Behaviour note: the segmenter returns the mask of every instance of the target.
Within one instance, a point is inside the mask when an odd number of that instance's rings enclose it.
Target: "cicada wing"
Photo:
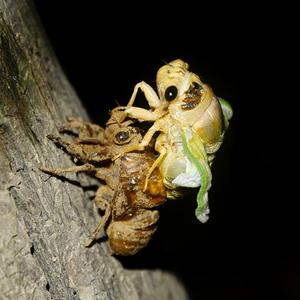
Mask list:
[[[197,169],[200,175],[201,179],[201,186],[197,195],[197,207],[195,212],[198,219],[204,224],[208,219],[209,210],[208,201],[208,191],[211,185],[212,176],[204,146],[199,136],[194,133],[190,136],[187,131],[182,134],[183,147],[185,154],[188,158],[194,165]]]
[[[224,118],[224,119],[226,130],[229,124],[229,120],[232,118],[233,114],[233,111],[231,105],[225,100],[219,97],[218,96],[218,100],[221,106]]]

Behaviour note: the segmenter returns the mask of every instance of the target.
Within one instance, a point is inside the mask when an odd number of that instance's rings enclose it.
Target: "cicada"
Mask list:
[[[40,168],[45,172],[55,175],[71,172],[89,172],[105,183],[100,185],[95,195],[95,202],[98,208],[104,211],[104,215],[86,243],[86,247],[90,245],[99,237],[100,232],[104,229],[107,235],[109,244],[114,254],[121,255],[133,255],[147,245],[156,230],[160,212],[154,208],[166,201],[166,193],[161,174],[158,168],[151,172],[151,176],[147,178],[148,182],[147,189],[143,191],[148,171],[157,157],[151,147],[142,153],[126,153],[117,161],[111,160],[114,156],[123,151],[123,147],[138,143],[143,139],[139,129],[134,126],[131,121],[124,121],[124,113],[114,109],[105,129],[95,124],[84,122],[79,119],[71,118],[68,123],[61,128],[59,132],[77,131],[78,137],[71,139],[62,137],[48,136],[55,142],[83,164],[68,168]]]
[[[155,133],[159,132],[155,145],[155,150],[160,154],[149,170],[146,179],[145,190],[149,177],[158,166],[164,179],[164,184],[167,188],[168,198],[175,198],[179,196],[180,187],[194,188],[200,187],[197,197],[196,217],[202,222],[207,222],[209,213],[208,198],[208,191],[211,186],[212,176],[210,166],[216,153],[223,141],[224,133],[227,129],[229,120],[232,116],[232,109],[228,102],[215,96],[211,87],[203,82],[198,75],[189,71],[189,65],[181,59],[177,59],[163,66],[158,70],[156,80],[158,93],[149,85],[143,81],[135,85],[133,93],[126,107],[119,107],[119,111],[124,110],[128,117],[142,121],[152,121],[153,125],[149,129],[140,143],[126,147],[121,154],[117,155],[115,159],[119,158],[125,153],[138,150],[143,151],[149,144]],[[139,88],[143,92],[151,109],[146,109],[133,106]]]

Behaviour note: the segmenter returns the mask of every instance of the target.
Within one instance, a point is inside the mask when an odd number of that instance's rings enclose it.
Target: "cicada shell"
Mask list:
[[[112,206],[112,219],[106,231],[109,238],[109,243],[114,253],[121,255],[132,255],[136,253],[141,249],[147,245],[157,228],[157,224],[159,217],[159,211],[151,209],[163,203],[166,199],[166,192],[163,183],[162,177],[158,169],[154,171],[149,179],[149,183],[146,191],[143,191],[147,172],[155,160],[153,153],[128,153],[121,158],[120,175],[120,188],[116,191],[117,195]]]
[[[61,128],[60,132],[77,132],[78,136],[72,139],[50,135],[49,138],[62,147],[72,156],[80,160],[83,164],[66,169],[60,168],[53,169],[41,168],[45,172],[56,175],[68,172],[88,172],[105,182],[98,189],[95,196],[95,204],[104,211],[104,215],[97,226],[86,244],[88,246],[98,239],[102,229],[106,232],[109,244],[113,253],[119,255],[132,255],[136,253],[148,244],[157,228],[157,224],[159,217],[159,211],[154,208],[166,201],[166,193],[162,177],[158,168],[154,170],[148,180],[148,185],[146,191],[144,188],[147,172],[153,164],[156,158],[154,150],[149,148],[143,152],[125,154],[118,160],[111,160],[116,154],[122,152],[123,147],[140,142],[142,138],[139,128],[134,127],[131,121],[124,121],[124,114],[114,109],[105,129],[97,125],[85,122],[76,118],[72,118]]]

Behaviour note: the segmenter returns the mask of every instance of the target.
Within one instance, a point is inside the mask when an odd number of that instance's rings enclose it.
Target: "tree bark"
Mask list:
[[[92,228],[96,225],[100,217],[87,189],[93,180],[82,174],[69,176],[76,184],[49,176],[39,171],[39,166],[58,167],[72,166],[69,156],[58,149],[46,138],[47,134],[58,134],[58,129],[66,120],[67,116],[76,116],[88,121],[88,117],[77,96],[64,75],[49,45],[30,1],[0,0],[0,166],[1,170],[0,185],[0,299],[186,299],[186,294],[180,282],[171,274],[158,270],[125,270],[116,257],[111,256],[106,243],[96,244],[90,248],[85,248],[83,244]]]

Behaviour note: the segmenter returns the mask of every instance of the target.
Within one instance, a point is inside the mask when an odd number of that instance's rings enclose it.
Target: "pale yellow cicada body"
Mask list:
[[[155,150],[159,152],[159,156],[149,171],[148,178],[156,167],[159,167],[164,178],[164,183],[168,190],[168,198],[175,198],[179,196],[180,187],[197,187],[201,186],[197,198],[198,206],[196,210],[196,216],[202,223],[207,221],[209,212],[207,192],[210,187],[212,178],[210,169],[210,165],[223,140],[223,136],[232,115],[231,107],[227,102],[215,96],[211,88],[202,82],[198,76],[188,70],[188,64],[181,60],[177,59],[161,67],[157,73],[157,85],[158,95],[146,82],[141,82],[136,85],[132,96],[125,111],[129,117],[144,121],[154,121],[152,127],[148,130],[140,144],[129,147],[125,152],[144,149],[150,142],[155,132],[160,132],[155,144]],[[143,91],[150,106],[150,110],[132,106],[139,88]]]
[[[157,74],[157,86],[160,99],[166,100],[165,97],[166,92],[168,96],[168,89],[173,86],[177,89],[177,96],[168,104],[168,111],[172,118],[178,122],[182,128],[191,128],[193,132],[199,136],[204,144],[205,147],[210,153],[220,146],[225,128],[222,106],[219,101],[209,86],[203,83],[197,75],[188,71],[188,64],[179,59],[178,59],[160,68]]]

